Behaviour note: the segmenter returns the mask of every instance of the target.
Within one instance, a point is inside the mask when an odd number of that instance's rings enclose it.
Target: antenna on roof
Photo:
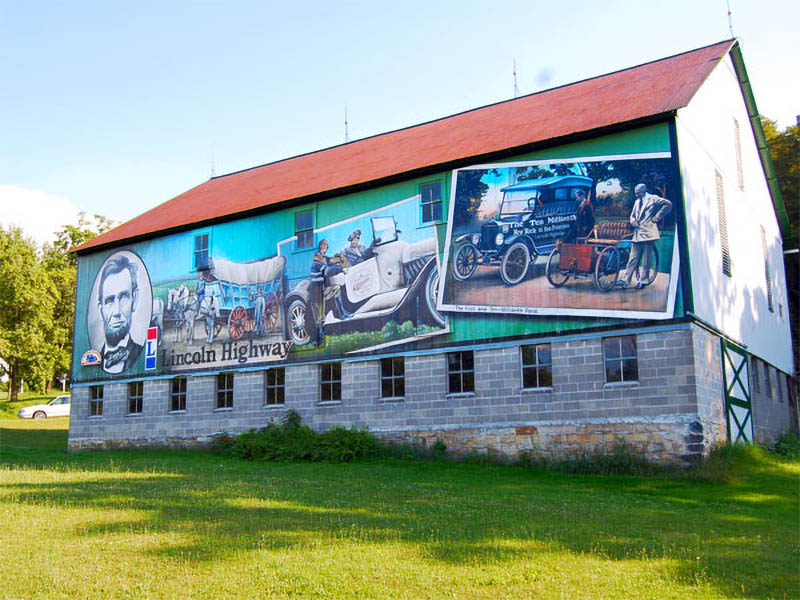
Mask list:
[[[211,158],[211,167],[210,178],[214,178],[215,176],[214,154],[214,145],[212,141]]]
[[[734,34],[732,24],[732,13],[730,7],[730,0],[726,0],[727,8],[727,13],[729,29],[731,39],[735,37]]]
[[[513,71],[514,93],[514,98],[517,98],[519,95],[519,91],[517,81],[517,77],[516,62],[514,58],[513,65]]]
[[[345,112],[344,110],[345,116],[344,120],[345,132],[345,143],[347,143],[350,141],[349,136],[348,126],[347,113],[347,106],[345,106]]]

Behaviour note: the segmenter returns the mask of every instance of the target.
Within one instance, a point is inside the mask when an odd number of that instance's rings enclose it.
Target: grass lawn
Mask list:
[[[387,460],[354,464],[252,463],[203,453],[139,451],[66,454],[66,418],[34,421],[0,418],[0,554],[6,561],[0,576],[0,598],[61,598],[492,598],[572,599],[577,598],[800,598],[800,464],[760,453],[745,456],[727,483],[694,480],[686,476],[650,478],[563,475],[509,467]]]

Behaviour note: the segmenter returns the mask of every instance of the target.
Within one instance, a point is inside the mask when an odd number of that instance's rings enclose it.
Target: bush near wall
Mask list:
[[[339,426],[318,434],[306,425],[301,424],[299,415],[291,410],[280,425],[272,424],[264,428],[243,433],[229,440],[225,445],[225,452],[243,459],[272,461],[291,460],[339,462],[347,462],[384,455],[386,451],[374,435],[363,429],[346,429]]]

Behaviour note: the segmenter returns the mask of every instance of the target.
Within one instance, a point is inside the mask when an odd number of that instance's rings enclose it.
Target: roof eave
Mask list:
[[[730,54],[736,75],[741,88],[751,127],[756,141],[758,152],[771,197],[774,209],[784,243],[784,248],[796,248],[798,240],[793,239],[788,217],[775,170],[771,157],[763,128],[740,48],[739,43],[735,42],[730,50]]]

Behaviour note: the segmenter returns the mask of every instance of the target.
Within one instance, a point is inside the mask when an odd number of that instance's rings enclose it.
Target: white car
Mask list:
[[[71,395],[62,395],[55,398],[46,404],[38,405],[33,405],[21,408],[18,413],[18,417],[23,418],[32,418],[36,419],[49,417],[70,416],[70,405]]]

